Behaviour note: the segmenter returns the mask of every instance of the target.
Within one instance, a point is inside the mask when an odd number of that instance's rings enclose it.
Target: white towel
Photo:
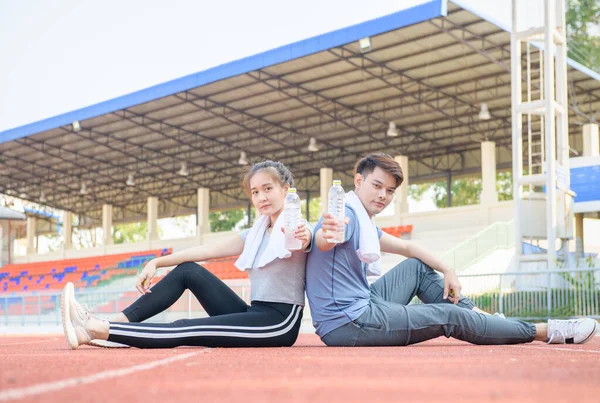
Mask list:
[[[360,260],[368,264],[367,271],[367,275],[377,276],[381,275],[381,263],[380,259],[381,255],[379,239],[374,217],[369,218],[368,214],[362,203],[356,194],[352,190],[346,194],[346,202],[356,213],[360,230],[359,235],[359,246],[357,253]]]
[[[236,261],[235,265],[239,270],[244,271],[252,268],[252,266],[270,221],[270,217],[262,215],[256,221],[247,235],[242,253]],[[271,262],[277,258],[282,259],[291,257],[291,252],[285,248],[285,236],[280,228],[284,225],[284,215],[282,211],[274,225],[266,248],[264,252],[260,257],[256,268],[260,268]]]

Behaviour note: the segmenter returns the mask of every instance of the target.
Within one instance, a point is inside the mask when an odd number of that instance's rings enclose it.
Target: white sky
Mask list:
[[[177,0],[53,0],[0,0],[0,132],[88,106],[190,74],[304,39],[359,23],[426,2],[422,0],[305,0],[298,2],[275,0],[223,0],[219,1]],[[476,11],[485,18],[499,22],[506,27],[510,26],[510,0],[456,0],[458,4]],[[414,212],[434,209],[432,195],[427,195],[422,203],[410,202],[410,210]],[[521,0],[524,16],[532,17],[540,0]]]
[[[283,2],[279,0],[227,0],[216,2],[189,0],[110,0],[100,1],[82,0],[30,1],[0,0],[0,131],[20,126],[75,110],[222,64],[301,40],[359,23],[423,3],[427,0],[329,0],[305,0],[301,2]],[[510,0],[459,0],[459,4],[476,10],[485,17],[497,19],[508,26],[510,19]],[[428,196],[421,204],[410,200],[411,211],[430,210],[436,208]],[[520,0],[525,3],[539,0]]]
[[[427,0],[305,0],[301,2],[274,0],[237,1],[157,0],[54,0],[0,0],[0,131],[16,127],[75,110],[238,59],[395,12],[422,3]],[[508,22],[510,18],[510,0],[461,0],[459,3]]]

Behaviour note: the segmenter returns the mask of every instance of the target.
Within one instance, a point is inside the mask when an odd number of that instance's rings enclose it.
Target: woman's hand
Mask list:
[[[304,251],[310,244],[312,240],[312,236],[311,233],[306,226],[306,223],[303,219],[294,232],[294,238],[301,240],[302,246],[297,250],[292,251]],[[281,230],[285,235],[285,228],[281,226]]]
[[[304,251],[305,250],[307,249],[310,244],[312,240],[312,236],[311,233],[306,226],[306,223],[303,219],[301,223],[295,232],[294,237],[302,241],[302,245],[300,250]]]
[[[139,292],[143,295],[149,293],[151,293],[150,289],[152,281],[156,274],[157,269],[155,259],[153,259],[146,264],[144,268],[140,273],[137,278],[136,287]]]

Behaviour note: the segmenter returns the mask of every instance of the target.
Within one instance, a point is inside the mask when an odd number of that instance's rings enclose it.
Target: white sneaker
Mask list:
[[[131,346],[115,342],[107,341],[109,340],[96,339],[92,339],[88,344],[88,345],[105,348],[131,348]]]
[[[597,321],[590,318],[580,318],[582,319],[562,320],[548,320],[548,344],[582,344],[591,340],[596,333],[597,325]]]
[[[502,313],[497,312],[492,315],[500,318],[505,319],[506,319],[505,315]]]
[[[73,283],[69,282],[64,287],[61,297],[61,312],[64,332],[68,348],[72,350],[77,349],[79,345],[88,344],[92,337],[86,326],[90,316],[89,312],[86,310],[75,300]]]

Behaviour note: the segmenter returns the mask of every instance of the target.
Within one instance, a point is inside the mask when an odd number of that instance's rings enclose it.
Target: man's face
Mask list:
[[[355,192],[364,206],[370,217],[378,214],[386,208],[393,199],[396,188],[396,181],[394,176],[378,167],[376,167],[374,171],[365,177],[359,173],[355,174],[354,182],[355,186]]]

